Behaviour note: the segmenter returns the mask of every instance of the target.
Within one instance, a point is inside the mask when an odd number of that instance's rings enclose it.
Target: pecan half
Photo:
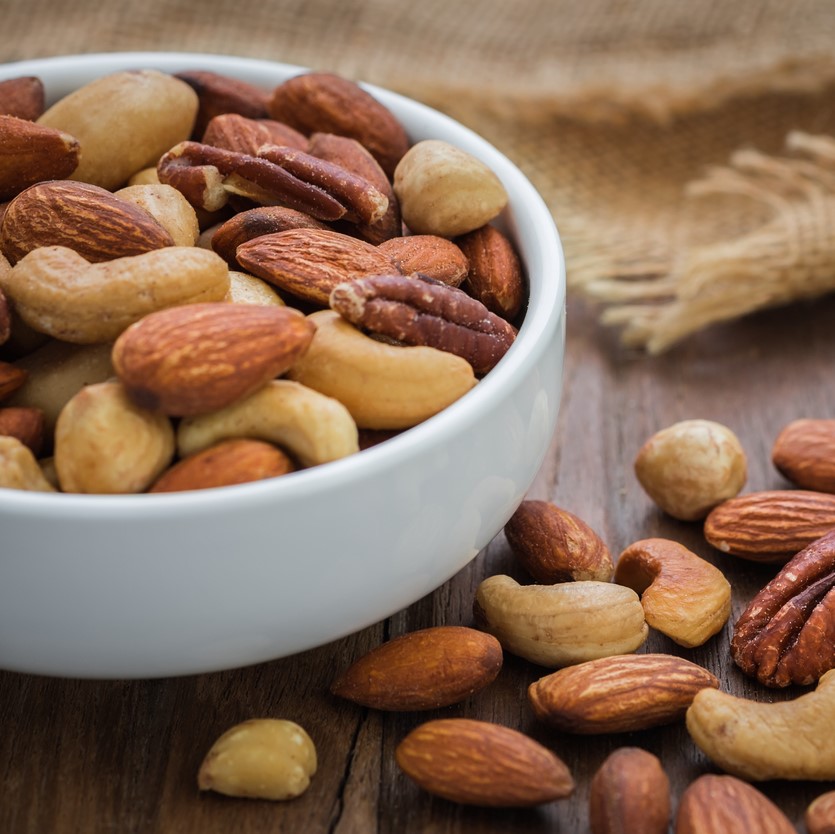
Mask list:
[[[389,274],[357,279],[335,287],[330,296],[330,306],[349,321],[374,333],[411,345],[429,346],[455,354],[467,360],[477,374],[484,374],[493,368],[504,355],[515,339],[515,331],[509,323],[489,312],[485,306],[462,291],[418,274],[409,277]]]
[[[767,686],[782,687],[792,684],[807,685],[814,683],[827,671],[835,667],[835,529],[796,554],[749,604],[735,625],[731,646],[733,659],[743,671]]]

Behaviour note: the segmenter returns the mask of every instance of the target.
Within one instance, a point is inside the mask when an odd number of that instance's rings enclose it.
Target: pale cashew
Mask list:
[[[220,411],[180,421],[177,434],[177,444],[180,457],[187,457],[225,439],[237,437],[249,437],[270,442],[289,451],[305,468],[345,457],[358,451],[358,434],[356,424],[342,404],[299,383],[287,380],[273,380],[252,395]]]
[[[343,402],[359,427],[373,429],[401,429],[411,427],[441,411],[468,391],[477,383],[469,362],[455,355],[429,347],[394,345],[371,339],[332,310],[322,310],[309,316],[318,327],[308,352],[288,371],[288,377]]]
[[[63,492],[107,494],[143,492],[167,467],[173,458],[175,446],[173,426],[167,416],[138,408],[129,400],[122,385],[115,381],[87,386],[70,400],[60,414],[56,425],[54,463]]]
[[[36,407],[43,411],[45,436],[51,437],[59,414],[68,401],[86,385],[103,382],[113,376],[110,344],[90,345],[71,345],[50,339],[46,344],[16,362],[17,366],[28,372],[27,382],[4,404],[16,406]]]
[[[200,234],[197,216],[193,208],[178,190],[169,185],[161,184],[134,184],[121,189],[114,195],[141,208],[154,218],[170,234],[176,246],[194,246]]]
[[[280,800],[292,799],[305,791],[317,769],[317,757],[314,743],[302,727],[292,721],[277,719],[251,719],[233,727],[218,738],[205,757],[198,772],[198,786],[200,790],[211,790],[230,796]]]
[[[509,576],[497,575],[483,580],[477,591],[474,609],[477,624],[496,637],[507,651],[543,666],[556,668],[594,659],[633,652],[643,644],[649,632],[639,598],[631,589],[611,583],[590,580],[547,585],[520,585]]]
[[[6,488],[30,491],[49,492],[55,492],[54,488],[44,476],[37,460],[29,448],[16,438],[9,436],[0,436],[0,488]]]
[[[124,329],[150,312],[183,304],[223,300],[230,288],[227,264],[214,253],[195,247],[170,247],[100,263],[91,264],[71,249],[57,245],[37,249],[24,256],[1,281],[2,288],[13,302],[19,316],[33,328],[63,341],[84,344],[114,341]]]
[[[271,285],[261,279],[247,273],[231,270],[229,271],[230,285],[226,300],[232,303],[241,304],[276,306],[285,306],[285,302],[275,291]]]
[[[627,548],[618,558],[615,573],[615,582],[631,588],[641,595],[641,601],[648,625],[663,633],[682,646],[693,647],[701,645],[722,629],[730,616],[731,606],[731,587],[720,570],[678,543],[670,540],[657,538],[638,541]]]
[[[756,702],[716,690],[703,690],[697,694],[686,714],[687,729],[697,746],[716,764],[727,772],[742,778],[755,781],[777,779],[800,780],[835,780],[835,746],[832,742],[833,717],[835,713],[835,670],[831,670],[821,677],[816,690],[790,701],[774,702]]]
[[[190,136],[198,108],[197,95],[189,85],[171,75],[154,70],[117,72],[92,81],[59,100],[38,119],[39,123],[65,131],[79,140],[82,150],[80,162],[71,178],[94,184],[111,190],[124,184],[132,175],[156,162],[168,149]]]

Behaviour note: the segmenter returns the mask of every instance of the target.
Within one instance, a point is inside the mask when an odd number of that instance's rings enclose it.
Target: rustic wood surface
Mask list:
[[[587,832],[588,783],[592,774],[610,752],[622,745],[638,745],[658,754],[670,778],[674,805],[690,780],[713,769],[691,741],[683,724],[621,736],[576,737],[547,730],[535,722],[526,701],[526,688],[543,670],[509,655],[496,683],[458,706],[423,714],[383,714],[337,700],[327,693],[335,672],[387,638],[434,624],[472,624],[471,605],[476,585],[485,576],[502,572],[521,577],[501,533],[468,567],[441,588],[385,622],[330,645],[294,657],[236,671],[177,679],[107,682],[60,680],[0,672],[0,830],[6,834],[63,834],[71,832],[132,832],[316,834],[400,834],[404,832]],[[775,570],[722,555],[705,544],[698,524],[676,522],[657,511],[635,481],[630,465],[638,448],[654,431],[680,419],[703,416],[727,424],[739,435],[749,457],[748,491],[787,485],[770,464],[770,446],[783,424],[803,416],[835,417],[835,298],[763,313],[700,335],[663,357],[653,358],[619,348],[615,335],[598,327],[590,311],[570,301],[563,404],[553,444],[529,497],[550,499],[584,518],[616,552],[646,535],[672,537],[720,566],[734,586],[733,619]],[[416,724],[440,716],[478,717],[521,729],[555,750],[572,769],[579,787],[571,798],[523,811],[461,807],[426,795],[396,769],[394,746]],[[306,795],[287,803],[231,799],[197,792],[195,776],[202,757],[217,736],[236,722],[256,716],[285,717],[304,725],[318,746],[319,769]],[[764,701],[799,694],[766,690],[741,675],[729,659],[729,628],[700,648],[687,651],[654,632],[643,650],[672,652],[701,663],[717,674],[726,690]],[[774,782],[760,785],[803,832],[802,813],[813,798],[835,784]]]

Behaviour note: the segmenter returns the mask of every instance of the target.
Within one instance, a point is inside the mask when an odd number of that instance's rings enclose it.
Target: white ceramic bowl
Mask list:
[[[53,495],[0,489],[0,669],[74,677],[128,678],[179,675],[232,668],[281,657],[332,641],[387,617],[437,588],[472,560],[501,529],[531,486],[553,435],[561,393],[565,318],[565,272],[560,242],[551,215],[532,185],[510,161],[477,135],[442,114],[391,92],[367,87],[404,122],[412,140],[440,137],[483,159],[500,177],[511,198],[503,220],[522,257],[530,284],[529,308],[514,345],[494,370],[470,392],[440,414],[386,442],[352,457],[277,479],[207,491],[164,495],[118,496]],[[303,69],[271,62],[201,54],[129,53],[50,58],[0,66],[0,79],[33,74],[43,79],[50,101],[99,76],[128,68],[207,69],[270,88]]]

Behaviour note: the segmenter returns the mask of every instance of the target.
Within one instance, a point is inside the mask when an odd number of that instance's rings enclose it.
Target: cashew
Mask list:
[[[9,436],[0,436],[0,487],[21,490],[47,492],[55,492],[54,488],[44,476],[38,462],[29,448],[16,438]]]
[[[305,791],[317,769],[317,757],[314,743],[302,727],[292,721],[275,719],[252,719],[236,725],[219,737],[208,752],[199,769],[197,781],[200,790],[211,790],[230,796],[279,800],[293,799]]]
[[[122,385],[116,381],[87,386],[70,400],[60,414],[56,425],[54,462],[62,490],[67,492],[107,494],[142,492],[168,467],[174,455],[174,429],[166,416],[136,408],[128,398]]]
[[[703,690],[697,694],[686,714],[687,729],[697,746],[716,764],[729,773],[753,781],[777,779],[800,780],[835,780],[835,746],[832,742],[833,716],[835,712],[835,670],[831,670],[821,677],[816,690],[790,701],[774,702],[756,702],[715,690]]]
[[[590,580],[550,585],[534,585],[522,586],[508,576],[498,575],[485,579],[477,590],[474,611],[478,625],[495,636],[507,651],[543,666],[556,668],[608,656],[633,652],[643,644],[648,632],[643,610],[636,593],[630,589],[610,583]]]
[[[747,461],[744,450],[735,434],[725,426],[708,420],[696,419],[679,422],[656,433],[640,449],[634,463],[636,477],[650,498],[665,512],[679,520],[699,520],[705,518],[710,510],[723,501],[735,497],[745,484],[747,477]]]
[[[318,327],[308,352],[288,371],[288,377],[343,402],[360,428],[379,429],[399,429],[411,427],[446,408],[476,384],[476,379],[468,362],[455,355],[429,347],[394,345],[371,339],[332,310],[322,310],[309,316]]]
[[[190,136],[198,108],[197,95],[189,85],[173,76],[154,70],[119,72],[94,80],[59,100],[38,119],[39,123],[65,131],[78,139],[82,149],[81,160],[73,175],[73,179],[95,184],[111,190],[124,184],[134,173],[152,165],[170,148]]]
[[[230,286],[226,262],[214,253],[195,247],[170,247],[92,265],[73,250],[58,246],[37,248],[20,260],[2,280],[2,288],[12,300],[19,316],[33,328],[63,341],[84,344],[114,341],[124,329],[150,312],[181,304],[223,300]]]
[[[232,303],[243,304],[285,306],[285,302],[275,291],[271,285],[261,279],[247,273],[236,271],[229,271],[230,285],[226,300]]]
[[[359,451],[357,427],[349,413],[342,404],[299,383],[287,380],[273,380],[253,394],[219,411],[180,421],[177,434],[177,444],[180,457],[187,457],[225,439],[237,437],[249,437],[270,442],[287,450],[304,466],[313,466],[341,458]]]
[[[113,376],[110,344],[92,345],[71,345],[50,339],[46,344],[16,362],[17,366],[27,371],[28,375],[26,382],[5,404],[16,406],[36,407],[43,411],[45,436],[51,437],[59,414],[68,401],[86,385],[103,382]]]
[[[615,582],[631,588],[641,595],[641,601],[648,625],[668,636],[678,644],[690,648],[701,645],[722,629],[730,616],[731,604],[731,587],[720,570],[676,542],[658,538],[642,540],[631,545],[618,558],[615,574]]]
[[[171,186],[162,184],[134,184],[121,189],[114,195],[132,203],[146,211],[169,233],[176,246],[194,246],[200,234],[196,212],[181,193]]]

